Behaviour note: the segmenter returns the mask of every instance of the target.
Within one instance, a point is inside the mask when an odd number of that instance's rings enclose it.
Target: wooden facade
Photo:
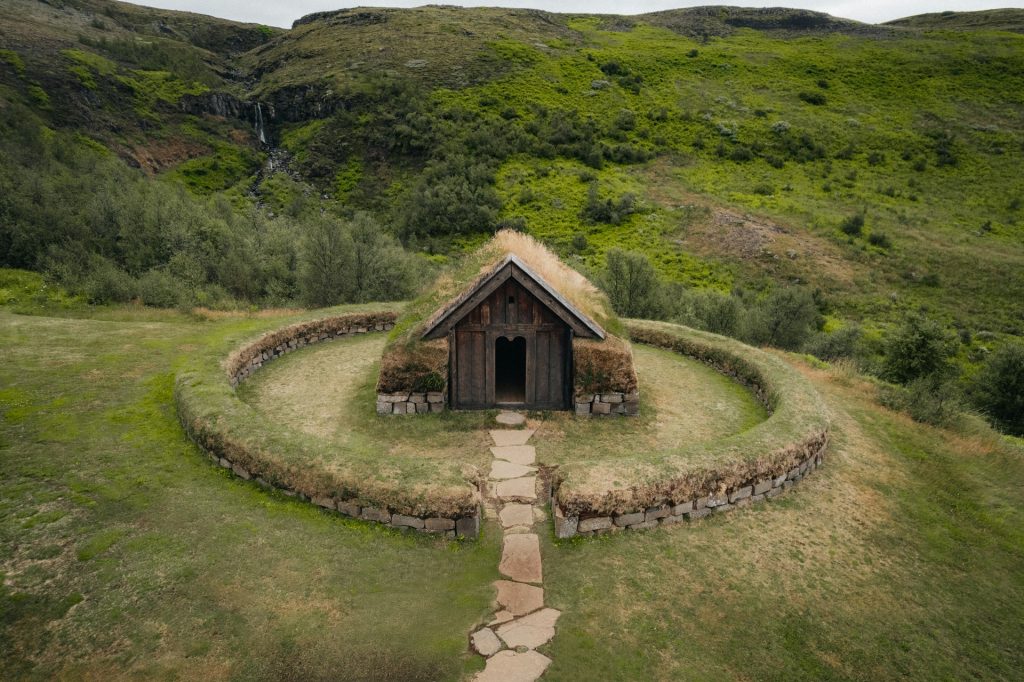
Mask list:
[[[578,311],[513,255],[509,257],[491,273],[446,309],[424,334],[424,338],[448,337],[449,349],[448,401],[453,409],[484,409],[498,406],[551,410],[570,409],[572,403],[573,371],[572,340],[575,334],[588,338],[603,338],[603,330]]]

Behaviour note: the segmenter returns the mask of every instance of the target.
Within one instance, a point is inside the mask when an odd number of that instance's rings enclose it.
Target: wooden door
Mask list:
[[[450,372],[454,375],[449,382],[450,386],[452,406],[457,409],[488,407],[487,364],[487,332],[479,330],[456,329],[450,338]]]
[[[535,339],[532,362],[533,378],[533,407],[540,409],[567,409],[568,403],[567,391],[568,379],[568,329],[538,330]]]

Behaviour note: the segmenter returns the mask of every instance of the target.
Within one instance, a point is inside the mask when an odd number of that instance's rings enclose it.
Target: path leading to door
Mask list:
[[[498,518],[503,530],[503,547],[499,570],[505,578],[494,582],[499,608],[491,622],[471,635],[472,647],[487,660],[485,669],[476,675],[475,682],[531,682],[538,679],[551,663],[550,659],[534,650],[553,638],[560,611],[544,607],[543,576],[539,537],[534,531],[535,524],[543,523],[545,516],[538,502],[536,452],[528,442],[535,432],[530,429],[489,431],[494,444],[490,451],[494,454],[485,502],[485,515]],[[521,414],[506,412],[498,415],[499,424],[520,426],[525,420]]]

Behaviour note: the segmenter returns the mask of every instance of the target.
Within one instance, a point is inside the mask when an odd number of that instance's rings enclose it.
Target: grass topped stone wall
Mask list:
[[[479,530],[479,492],[456,462],[418,459],[389,452],[386,444],[358,435],[342,445],[269,420],[239,398],[234,388],[267,362],[306,345],[368,333],[382,333],[394,326],[395,312],[350,313],[296,322],[243,343],[223,359],[229,348],[213,347],[195,357],[191,365],[177,375],[174,394],[179,417],[189,436],[218,463],[243,478],[299,496],[321,506],[349,516],[422,531],[475,538]]]
[[[778,357],[728,338],[671,324],[642,321],[626,321],[632,340],[666,349],[703,361],[749,387],[770,413],[768,419],[743,432],[711,442],[662,452],[638,452],[629,457],[597,463],[578,461],[561,466],[556,473],[554,500],[556,532],[561,538],[615,528],[646,528],[704,516],[714,511],[724,511],[776,496],[819,465],[828,441],[829,421],[822,399],[808,381]]]

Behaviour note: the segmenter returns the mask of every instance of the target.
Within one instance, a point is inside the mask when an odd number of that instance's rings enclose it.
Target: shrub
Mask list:
[[[607,293],[614,310],[620,315],[638,318],[656,318],[660,313],[660,286],[656,271],[647,257],[639,253],[613,248],[606,253],[606,266],[600,278],[601,286]]]
[[[861,345],[862,331],[858,325],[848,325],[830,333],[821,331],[816,333],[808,339],[803,349],[806,352],[820,359],[831,362],[844,358],[857,358],[861,352]]]
[[[859,212],[843,220],[840,225],[840,230],[845,234],[852,236],[861,236],[865,222],[865,216],[864,212]]]
[[[750,148],[742,145],[736,147],[729,153],[729,157],[732,161],[741,163],[750,161],[754,158],[754,154]]]
[[[712,290],[695,292],[687,297],[688,309],[684,315],[684,323],[714,333],[734,337],[738,336],[744,311],[741,302],[735,297]]]
[[[138,281],[138,293],[143,303],[148,306],[167,308],[172,308],[177,306],[182,302],[184,287],[183,283],[178,280],[163,268],[154,268],[143,274]]]
[[[620,224],[637,210],[635,196],[630,193],[625,193],[617,201],[610,198],[601,200],[596,183],[589,187],[586,202],[579,215],[583,220],[594,223]]]
[[[89,302],[99,304],[128,302],[136,295],[137,282],[126,272],[107,259],[100,256],[94,256],[90,259],[89,268],[83,283],[83,289]]]
[[[1002,347],[992,353],[972,382],[971,395],[975,404],[1003,431],[1019,436],[1024,436],[1024,343],[1017,342]]]
[[[932,374],[915,379],[905,386],[886,385],[880,389],[879,400],[884,406],[894,410],[904,412],[916,421],[937,426],[950,426],[963,411],[962,399],[953,381],[939,374]]]
[[[794,350],[801,347],[816,327],[820,325],[820,316],[813,294],[805,288],[793,286],[775,289],[751,308],[745,322],[744,337],[752,343]]]
[[[805,102],[817,106],[825,105],[827,100],[824,94],[817,92],[799,92],[798,97]]]
[[[936,322],[921,315],[912,315],[884,344],[884,359],[881,373],[883,378],[894,383],[906,384],[916,379],[935,374],[946,374],[951,370],[950,359],[955,352],[956,343],[943,327]]]
[[[695,48],[690,50],[686,53],[687,57],[691,58],[695,58],[699,55],[699,51]]]
[[[879,248],[888,249],[892,247],[892,242],[886,233],[878,231],[872,231],[868,238],[870,244]]]

